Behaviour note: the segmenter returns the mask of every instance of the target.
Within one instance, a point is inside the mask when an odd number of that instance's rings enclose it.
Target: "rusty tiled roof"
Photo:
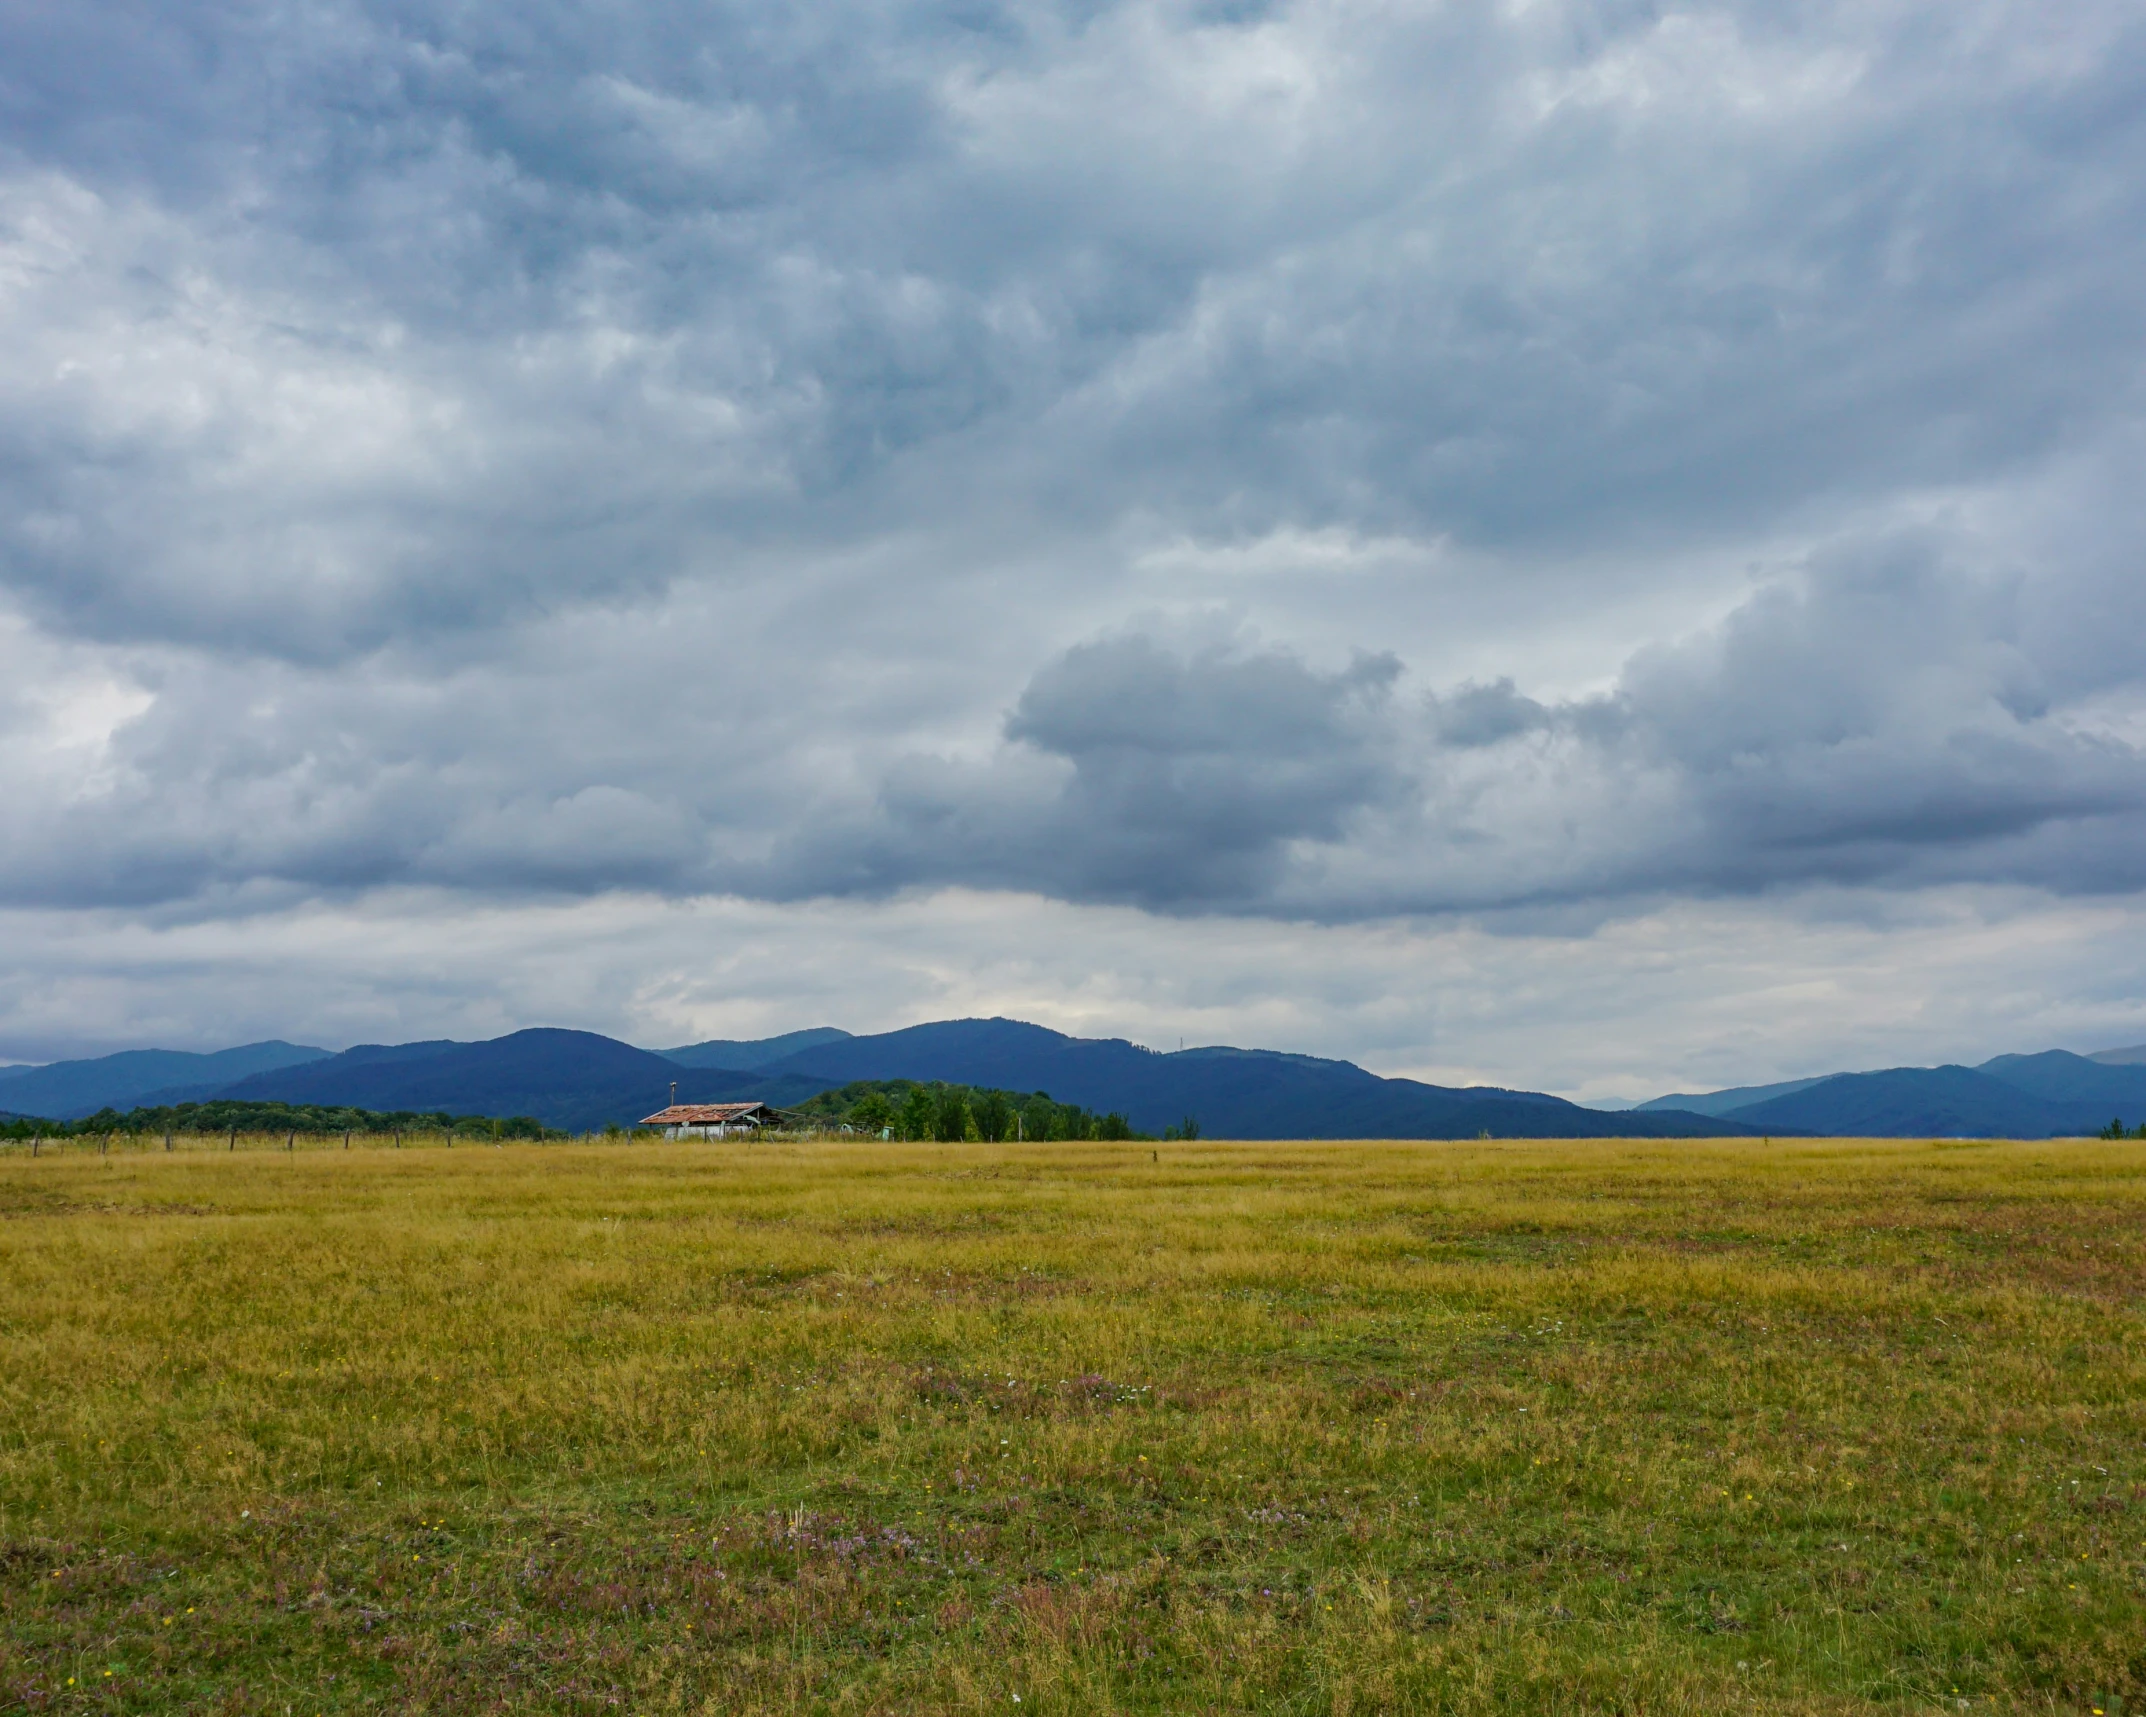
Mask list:
[[[643,1119],[639,1124],[650,1126],[705,1126],[726,1124],[767,1108],[762,1102],[734,1102],[708,1105],[676,1104]]]

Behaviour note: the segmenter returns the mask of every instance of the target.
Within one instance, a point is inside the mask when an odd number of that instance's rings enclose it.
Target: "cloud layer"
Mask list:
[[[327,4],[28,7],[0,28],[0,906],[29,914],[275,919],[302,963],[304,908],[420,889],[471,903],[732,896],[785,912],[966,890],[1146,914],[1165,939],[1204,917],[1315,927],[1459,916],[1536,934],[1733,896],[1795,918],[1813,891],[1993,889],[2128,902],[2146,882],[2146,523],[2133,474],[2146,450],[2146,26],[2129,6],[1532,3],[1399,9],[1334,0],[1272,5],[464,6],[331,0]]]

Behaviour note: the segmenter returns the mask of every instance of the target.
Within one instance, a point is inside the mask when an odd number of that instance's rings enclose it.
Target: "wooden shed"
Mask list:
[[[663,1129],[663,1136],[670,1139],[724,1137],[735,1133],[748,1134],[785,1126],[790,1117],[764,1103],[755,1101],[712,1104],[674,1104],[638,1122],[639,1126]]]

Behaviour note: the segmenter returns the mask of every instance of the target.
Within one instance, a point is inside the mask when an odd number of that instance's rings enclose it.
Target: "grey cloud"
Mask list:
[[[2078,726],[2065,662],[2036,659],[2023,613],[2049,594],[2025,580],[1948,566],[1940,544],[1920,535],[1861,544],[1821,557],[1799,578],[1764,588],[1716,629],[1636,655],[1611,695],[1553,707],[1543,739],[1503,743],[1507,761],[1478,801],[1527,831],[1529,804],[1565,792],[1592,811],[1560,863],[1514,846],[1509,898],[1640,896],[1672,891],[1736,892],[1820,882],[1910,887],[1963,879],[2020,882],[2068,893],[2138,888],[2146,874],[2136,857],[2110,863],[2146,830],[2146,753],[2124,739]]]
[[[1038,673],[1007,723],[1008,750],[987,765],[914,761],[893,775],[872,823],[797,837],[784,860],[808,887],[843,891],[960,882],[1178,910],[1250,911],[1322,919],[1644,901],[1672,892],[1735,893],[1824,883],[1905,887],[1966,880],[2016,882],[2072,893],[2146,884],[2146,752],[2068,722],[2049,671],[2023,648],[2023,584],[1948,567],[1936,542],[1909,536],[1845,547],[1754,596],[1714,630],[1639,653],[1607,695],[1544,704],[1503,680],[1413,702],[1392,695],[1400,664],[1385,656],[1327,675],[1277,653],[1181,655],[1134,637],[1081,647]],[[1055,774],[1024,767],[1026,750],[1061,765]]]
[[[1212,653],[1182,661],[1137,638],[1077,648],[1036,677],[1007,723],[1008,738],[1071,764],[1072,774],[1046,828],[1060,890],[1160,905],[1207,904],[1252,898],[1288,843],[1341,839],[1358,810],[1392,796],[1400,784],[1379,720],[1400,664],[1389,656],[1363,657],[1340,673],[1320,674],[1276,651],[1236,659]]]
[[[688,628],[654,649],[625,615],[605,627],[561,620],[523,638],[521,660],[443,675],[424,657],[379,656],[349,671],[259,667],[243,679],[202,678],[168,655],[134,664],[141,710],[64,755],[38,739],[44,707],[17,694],[1,784],[20,811],[0,834],[0,888],[12,902],[69,906],[429,884],[492,894],[723,893],[790,901],[956,886],[1024,891],[1076,902],[1331,921],[1411,914],[1625,910],[1669,894],[2004,881],[2072,893],[2137,889],[2146,823],[2146,760],[2134,738],[2081,719],[2078,676],[2031,616],[2063,586],[1958,563],[1957,544],[1925,532],[1847,542],[1755,592],[1716,627],[1636,653],[1607,693],[1570,699],[1528,697],[1508,678],[1419,696],[1390,652],[1327,668],[1247,638],[1122,631],[1056,655],[1009,701],[995,741],[938,751],[917,748],[898,716],[918,706],[907,680],[818,687],[726,669]]]
[[[1550,725],[1550,713],[1542,704],[1519,694],[1509,676],[1487,685],[1464,685],[1442,699],[1432,698],[1434,732],[1440,744],[1460,748],[1488,746]]]
[[[2027,651],[2021,610],[2039,594],[2017,577],[1978,577],[1948,569],[1929,540],[1907,538],[1819,562],[1801,588],[1765,591],[1712,636],[1679,649],[1650,649],[1632,664],[1616,705],[1629,726],[1625,744],[1679,769],[1715,844],[1707,860],[1717,884],[1823,877],[1833,880],[1932,880],[1941,875],[2003,876],[2062,889],[2138,885],[2146,873],[2134,865],[2120,881],[2027,838],[2111,821],[2135,829],[2146,812],[2146,758],[2132,744],[2076,730],[2060,716],[2056,674]]]
[[[912,757],[890,772],[873,810],[830,839],[828,831],[801,830],[778,851],[761,887],[774,892],[886,892],[923,883],[955,882],[1175,910],[1244,909],[1267,899],[1294,843],[1341,839],[1362,810],[1401,790],[1386,712],[1399,664],[1389,656],[1363,656],[1344,670],[1322,674],[1285,652],[1207,649],[1181,655],[1136,635],[1077,646],[1036,675],[1005,722],[1008,752],[983,766]]]
[[[2138,90],[2146,35],[2124,7],[2076,10],[2057,53],[2037,13],[1725,5],[1687,14],[1575,1],[1520,12],[1007,8],[441,7],[345,3],[308,9],[100,6],[13,14],[3,37],[18,358],[0,420],[5,582],[47,626],[329,661],[449,630],[476,636],[584,602],[646,601],[682,581],[747,582],[790,555],[937,524],[989,493],[1006,544],[1150,514],[1207,533],[1344,523],[1532,552],[1606,540],[1717,540],[1923,485],[2001,478],[2103,429],[2133,407],[2122,352],[2141,343]]]
[[[1321,676],[1282,652],[1264,651],[1246,657],[1212,647],[1188,659],[1173,654],[1150,639],[1134,636],[1076,647],[1032,679],[1006,724],[1007,737],[1082,765],[1098,760],[1105,769],[1144,766],[1144,759],[1200,756],[1261,764],[1326,763],[1352,746],[1365,711],[1381,707],[1401,665],[1392,655],[1361,656],[1344,672]],[[1361,795],[1344,789],[1338,796],[1351,802]]]
[[[481,898],[638,892],[798,902],[960,886],[1153,909],[1337,922],[1411,913],[1610,913],[1671,894],[2014,883],[2071,894],[2139,887],[2146,524],[2138,494],[2146,33],[2131,8],[1794,6],[1438,8],[457,6],[16,8],[0,25],[0,479],[0,900],[53,909],[187,902],[234,913],[416,885]],[[1377,573],[1322,563],[1259,578],[1160,566],[1142,547],[1310,540],[1418,544]],[[1200,642],[1187,615],[1285,644]]]

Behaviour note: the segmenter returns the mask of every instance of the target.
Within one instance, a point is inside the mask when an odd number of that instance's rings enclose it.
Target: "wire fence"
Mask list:
[[[386,1150],[495,1149],[553,1146],[591,1146],[711,1144],[745,1147],[758,1143],[877,1138],[881,1135],[838,1126],[806,1127],[732,1133],[721,1138],[672,1140],[653,1128],[546,1134],[542,1139],[523,1136],[488,1137],[481,1134],[432,1129],[322,1131],[284,1129],[264,1131],[250,1129],[37,1133],[24,1137],[0,1137],[0,1157],[30,1158],[125,1155],[230,1154],[270,1151],[288,1155]]]

